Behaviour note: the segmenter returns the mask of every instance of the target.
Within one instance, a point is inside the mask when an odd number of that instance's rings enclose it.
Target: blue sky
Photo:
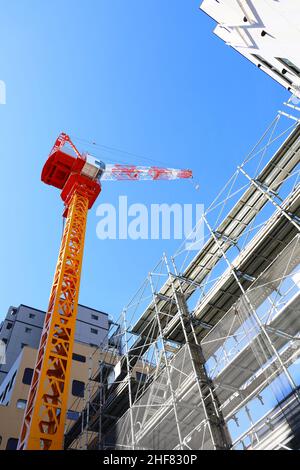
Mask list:
[[[286,97],[287,92],[212,34],[214,22],[198,9],[200,0],[75,0],[58,1],[14,0],[1,2],[0,33],[0,79],[5,81],[7,89],[7,105],[0,105],[1,203],[0,259],[1,266],[0,320],[5,315],[9,305],[27,304],[37,308],[46,309],[58,252],[62,227],[62,204],[58,191],[41,183],[40,171],[57,136],[62,129],[71,135],[162,161],[165,166],[191,168],[200,187],[198,192],[189,182],[104,183],[100,201],[116,203],[119,195],[127,195],[130,203],[209,203],[265,129]],[[179,241],[112,240],[102,241],[96,237],[96,204],[89,214],[80,298],[81,303],[104,310],[116,317],[164,251],[173,254]],[[143,163],[137,158],[128,158],[128,163]]]

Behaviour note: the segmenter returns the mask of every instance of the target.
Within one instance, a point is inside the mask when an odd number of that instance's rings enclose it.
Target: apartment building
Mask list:
[[[300,59],[298,51],[298,46],[300,38],[300,29],[299,25],[300,17],[299,3],[294,0],[263,0],[204,0],[201,4],[200,8],[218,23],[213,32],[226,43],[291,92],[300,98]]]
[[[13,450],[17,448],[19,434],[35,365],[37,351],[42,330],[45,312],[22,304],[18,307],[10,307],[5,318],[0,327],[0,340],[6,347],[4,359],[0,365],[0,450]],[[108,314],[79,304],[74,348],[69,395],[69,409],[67,414],[66,429],[79,418],[87,391],[86,385],[94,369],[98,367],[103,354],[101,347],[109,348],[116,353],[119,347],[119,343],[113,334],[109,336],[110,327],[112,323],[108,316]]]

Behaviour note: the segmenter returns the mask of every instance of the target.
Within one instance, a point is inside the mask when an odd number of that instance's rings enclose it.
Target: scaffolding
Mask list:
[[[216,449],[292,449],[300,447],[300,425],[299,398],[300,319],[298,314],[300,301],[300,189],[299,181],[300,135],[299,119],[282,111],[276,117],[260,140],[197,223],[205,226],[202,248],[195,254],[183,244],[171,259],[165,253],[121,314],[114,332],[110,334],[109,346],[95,369],[90,371],[90,379],[85,392],[83,411],[78,421],[66,430],[65,449]]]

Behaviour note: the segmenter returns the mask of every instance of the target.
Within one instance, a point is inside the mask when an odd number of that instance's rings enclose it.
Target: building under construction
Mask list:
[[[300,187],[299,183],[300,131],[297,108],[290,102],[286,105],[293,109],[292,115],[285,111],[278,114],[258,143],[246,158],[198,222],[205,225],[202,248],[198,252],[187,251],[184,243],[171,259],[165,253],[122,313],[118,325],[110,333],[110,346],[114,340],[123,353],[111,360],[111,347],[106,348],[110,361],[102,360],[96,368],[90,368],[90,378],[83,398],[78,398],[77,405],[82,411],[78,420],[65,431],[65,449],[234,449],[296,449],[300,447],[299,367],[300,339]]]

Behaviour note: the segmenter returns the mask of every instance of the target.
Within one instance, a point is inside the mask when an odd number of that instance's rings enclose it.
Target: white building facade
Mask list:
[[[300,0],[204,0],[199,8],[215,20],[218,24],[213,32],[227,44],[235,49],[296,96],[300,97],[300,55],[299,51],[300,35]]]

